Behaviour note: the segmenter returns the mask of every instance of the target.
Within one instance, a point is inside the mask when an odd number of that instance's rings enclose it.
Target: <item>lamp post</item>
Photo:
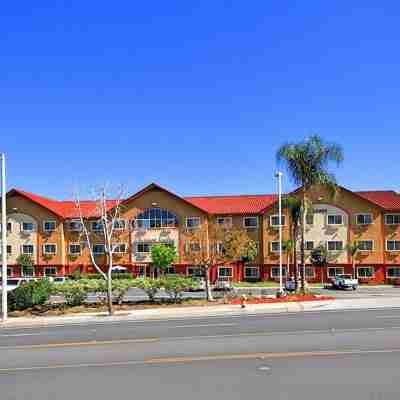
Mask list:
[[[283,294],[283,279],[282,274],[283,270],[282,263],[283,265],[282,254],[282,181],[283,173],[279,171],[276,174],[276,175],[278,182],[278,202],[279,208],[278,212],[279,218],[279,261],[280,265],[279,270],[279,275],[280,281],[279,290],[280,294]]]
[[[6,182],[5,159],[5,155],[3,152],[1,155],[2,185],[1,202],[1,218],[2,216],[1,224],[2,228],[1,232],[2,238],[2,321],[5,322],[8,316],[7,301],[7,228],[6,205]]]

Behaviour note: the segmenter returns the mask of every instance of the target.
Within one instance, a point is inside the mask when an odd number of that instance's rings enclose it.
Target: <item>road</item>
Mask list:
[[[150,321],[94,323],[83,325],[25,329],[2,328],[0,332],[0,377],[1,399],[60,399],[83,398],[108,399],[117,397],[138,396],[151,399],[159,397],[201,399],[207,396],[212,399],[245,399],[249,398],[302,399],[398,399],[400,391],[398,376],[400,364],[400,309],[395,309],[335,312],[315,312],[295,314],[251,315]]]

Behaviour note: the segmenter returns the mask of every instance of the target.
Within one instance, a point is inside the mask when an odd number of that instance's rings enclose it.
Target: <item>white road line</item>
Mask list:
[[[15,337],[32,336],[39,336],[43,334],[41,333],[22,333],[20,334],[10,334],[0,335],[0,337]]]
[[[375,317],[378,318],[391,318],[389,319],[396,318],[400,318],[400,314],[396,314],[398,315],[380,315]]]
[[[232,323],[222,323],[220,324],[206,324],[188,325],[184,325],[170,326],[167,328],[189,328],[206,327],[211,327],[234,326],[238,324]]]

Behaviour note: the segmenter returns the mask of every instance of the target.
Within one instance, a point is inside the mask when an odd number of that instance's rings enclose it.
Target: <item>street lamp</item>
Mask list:
[[[278,213],[279,217],[279,260],[280,264],[279,271],[279,277],[280,281],[279,290],[280,295],[284,294],[283,293],[283,289],[282,264],[282,181],[283,173],[279,171],[275,175],[278,181],[278,199],[279,209]]]
[[[1,227],[2,225],[1,233],[2,241],[1,239],[2,247],[2,320],[4,323],[7,319],[8,314],[7,301],[7,228],[6,205],[6,182],[5,159],[5,155],[3,152],[1,155],[2,184],[1,203]]]

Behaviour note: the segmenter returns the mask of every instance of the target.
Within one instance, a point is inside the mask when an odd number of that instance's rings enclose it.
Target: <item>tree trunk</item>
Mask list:
[[[356,276],[356,264],[355,259],[356,258],[352,257],[353,271],[353,277],[354,279],[358,278]]]
[[[213,301],[214,299],[212,293],[210,281],[210,268],[208,267],[206,267],[206,277],[205,281],[206,291],[206,297],[207,301]]]
[[[112,294],[112,259],[110,255],[108,274],[107,275],[107,296],[108,312],[110,316],[113,315],[113,311]]]
[[[306,204],[305,189],[303,189],[304,193],[303,194],[303,198],[302,203],[303,201],[302,210],[302,214],[301,245],[301,265],[302,265],[300,273],[301,281],[301,290],[304,294],[305,288],[305,241],[306,219]]]
[[[293,252],[294,273],[295,277],[295,290],[297,293],[298,289],[298,274],[297,255],[297,229],[294,229],[293,232],[294,243]]]

